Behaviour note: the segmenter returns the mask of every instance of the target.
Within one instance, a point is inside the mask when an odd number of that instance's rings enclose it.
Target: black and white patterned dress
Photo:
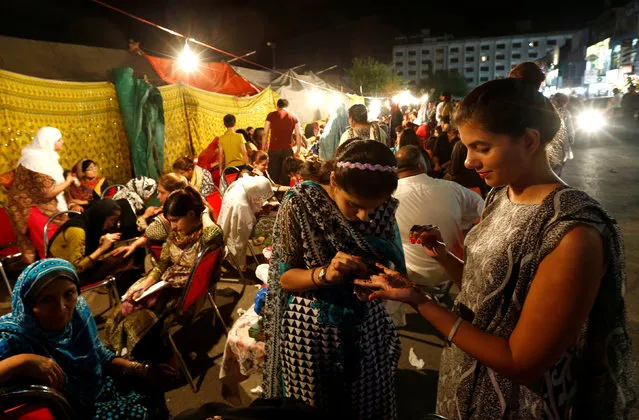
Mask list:
[[[542,259],[555,248],[567,232],[578,224],[593,226],[603,234],[606,265],[598,296],[575,345],[567,350],[538,382],[525,386],[519,385],[482,364],[455,346],[445,349],[441,359],[437,411],[449,419],[624,419],[635,398],[631,359],[631,345],[627,330],[623,292],[625,280],[623,245],[616,223],[597,202],[583,192],[566,187],[558,187],[540,205],[520,205],[512,203],[507,196],[507,188],[494,189],[487,199],[482,221],[468,234],[465,244],[467,257],[462,280],[462,289],[455,302],[455,311],[467,321],[487,332],[505,338],[510,336],[517,323],[532,280]]]
[[[267,300],[263,311],[266,337],[266,359],[264,375],[265,398],[289,397],[301,400],[339,418],[396,420],[395,373],[401,350],[399,337],[391,320],[380,301],[362,302],[354,296],[352,283],[330,286],[307,292],[285,292],[279,284],[281,274],[292,268],[310,268],[324,266],[340,251],[372,260],[394,264],[399,271],[405,271],[402,250],[395,223],[397,200],[391,199],[377,210],[371,223],[354,223],[347,221],[322,187],[309,181],[297,185],[288,192],[278,213],[274,231],[273,257],[270,262]]]

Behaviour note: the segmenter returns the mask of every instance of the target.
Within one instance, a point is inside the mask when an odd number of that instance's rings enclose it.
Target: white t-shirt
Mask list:
[[[480,218],[483,208],[484,201],[478,194],[452,181],[434,179],[424,174],[399,179],[394,195],[400,202],[396,215],[397,222],[401,237],[409,278],[417,284],[433,286],[449,280],[435,260],[427,256],[422,246],[418,244],[411,244],[408,239],[410,231],[413,225],[438,225],[448,249],[458,256],[463,258],[463,231],[471,228]]]
[[[437,104],[436,109],[436,120],[438,125],[441,119],[441,115],[444,104],[444,103],[445,102],[441,101]]]

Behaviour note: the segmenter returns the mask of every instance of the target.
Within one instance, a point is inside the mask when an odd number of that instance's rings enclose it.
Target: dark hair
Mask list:
[[[337,147],[335,160],[326,162],[318,175],[319,182],[326,185],[330,179],[330,174],[333,173],[337,186],[352,195],[366,199],[375,199],[386,195],[390,196],[397,187],[397,172],[388,172],[364,170],[353,168],[344,168],[336,165],[341,162],[378,164],[384,166],[397,167],[397,162],[394,155],[386,145],[374,140],[352,139]]]
[[[248,126],[245,131],[248,133],[251,132],[249,131],[255,127],[249,126]]]
[[[231,114],[228,114],[223,117],[223,120],[225,127],[230,128],[235,126],[236,124],[236,118],[235,116]]]
[[[421,141],[413,129],[407,128],[402,131],[399,140],[399,148],[410,145],[414,145],[421,148]]]
[[[310,124],[306,124],[304,131],[304,135],[307,139],[313,137],[314,137],[315,133],[314,132],[315,128],[315,124],[313,123],[308,123]]]
[[[279,99],[276,105],[278,109],[282,109],[288,107],[289,105],[289,101],[285,99]]]
[[[474,124],[487,131],[499,134],[504,134],[514,137],[520,137],[529,129],[539,130],[540,140],[544,145],[551,141],[560,128],[560,118],[551,102],[540,93],[532,86],[519,79],[508,78],[488,82],[476,88],[463,99],[455,115],[455,122],[457,126],[469,123]]]
[[[252,141],[256,146],[260,144],[261,144],[262,138],[262,133],[264,132],[264,128],[262,127],[257,127],[259,128],[255,128],[255,129],[252,136]]]
[[[191,210],[197,217],[201,214],[205,207],[202,196],[200,194],[193,186],[188,186],[183,189],[176,190],[171,193],[164,204],[163,208],[163,212],[166,217],[186,217]]]
[[[399,125],[395,127],[394,130],[397,133],[401,133],[404,129],[405,128],[401,125]]]
[[[160,185],[170,193],[176,190],[185,188],[188,184],[187,180],[182,176],[178,175],[174,173],[169,173],[162,176],[159,181],[159,185]]]
[[[568,96],[562,93],[558,93],[554,95],[553,100],[557,106],[558,107],[562,107],[567,104],[568,104],[569,100]]]
[[[82,162],[81,169],[83,173],[86,172],[86,171],[91,164],[95,164],[97,167],[97,164],[93,161],[89,159],[87,159]]]
[[[425,170],[427,165],[420,147],[411,144],[400,148],[401,149],[397,151],[396,155],[398,170],[407,169],[416,169],[419,167],[420,163]]]
[[[446,100],[450,101],[452,97],[451,93],[446,91],[444,92],[442,92],[440,96],[443,96],[445,99]]]
[[[195,165],[193,159],[187,156],[184,156],[177,159],[176,160],[173,164],[173,170],[185,171],[189,171],[193,169]]]
[[[540,89],[541,85],[545,79],[545,75],[538,65],[532,62],[523,62],[514,67],[509,73],[508,78],[521,79],[525,83],[535,87],[537,91]]]
[[[235,131],[236,133],[241,134],[244,138],[245,142],[252,142],[250,137],[248,133],[243,129],[239,129]]]
[[[366,106],[362,104],[355,104],[349,108],[348,112],[348,116],[353,119],[356,123],[363,124],[368,124],[368,112]]]
[[[268,160],[268,153],[265,152],[261,150],[257,150],[259,151],[253,151],[249,154],[249,158],[251,163],[258,163],[263,161]]]
[[[284,172],[287,174],[293,173],[297,173],[301,166],[302,166],[303,162],[302,160],[292,157],[289,156],[284,160],[283,165]]]
[[[318,177],[322,167],[322,163],[318,159],[314,158],[309,158],[301,164],[297,172],[302,179],[307,180],[311,180],[316,182],[318,181]]]
[[[445,115],[441,117],[440,121],[440,125],[443,124],[449,124],[451,123],[451,119],[449,115]]]

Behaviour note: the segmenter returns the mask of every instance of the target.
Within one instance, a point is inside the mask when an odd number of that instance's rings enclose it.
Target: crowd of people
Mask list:
[[[410,305],[446,339],[438,376],[437,413],[449,419],[540,418],[626,418],[635,401],[631,350],[623,293],[625,282],[623,240],[616,222],[594,199],[561,181],[561,170],[571,155],[571,117],[564,97],[545,98],[538,90],[544,74],[526,62],[506,79],[487,82],[456,103],[446,91],[438,102],[413,110],[393,105],[389,116],[371,122],[365,105],[339,106],[327,121],[307,124],[303,129],[283,98],[261,128],[236,129],[236,118],[229,114],[222,119],[227,130],[197,157],[181,157],[161,179],[134,177],[111,198],[101,198],[108,185],[94,161],[83,158],[66,176],[58,161],[63,134],[51,127],[41,128],[17,164],[9,209],[26,264],[13,292],[11,314],[0,318],[0,385],[22,377],[60,389],[85,418],[168,418],[161,385],[174,383],[179,375],[174,355],[163,346],[162,331],[202,248],[226,248],[244,272],[248,242],[257,230],[272,241],[263,324],[266,347],[263,389],[265,399],[296,400],[326,416],[360,419],[398,419],[395,377],[401,349],[397,328],[406,324],[405,311]],[[132,271],[139,274],[108,317],[104,342],[98,339],[96,325],[80,292],[82,286],[109,275]],[[81,214],[57,218],[47,254],[40,254],[27,233],[34,208],[45,218],[70,208]],[[451,309],[439,303],[453,286],[458,293]],[[142,249],[161,244],[161,254],[149,262]],[[215,214],[206,198],[221,194],[220,214]],[[148,205],[156,195],[161,207]],[[144,295],[152,286],[159,291]]]

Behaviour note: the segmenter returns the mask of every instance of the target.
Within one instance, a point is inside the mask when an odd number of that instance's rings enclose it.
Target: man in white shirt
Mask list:
[[[480,218],[483,207],[483,200],[480,195],[454,182],[432,178],[425,174],[426,164],[418,146],[404,146],[396,154],[398,165],[398,187],[393,196],[400,201],[396,216],[402,242],[409,278],[416,283],[434,287],[449,280],[436,261],[427,256],[421,245],[410,243],[408,237],[413,225],[437,225],[449,250],[459,257],[463,259],[464,232],[468,231]]]

